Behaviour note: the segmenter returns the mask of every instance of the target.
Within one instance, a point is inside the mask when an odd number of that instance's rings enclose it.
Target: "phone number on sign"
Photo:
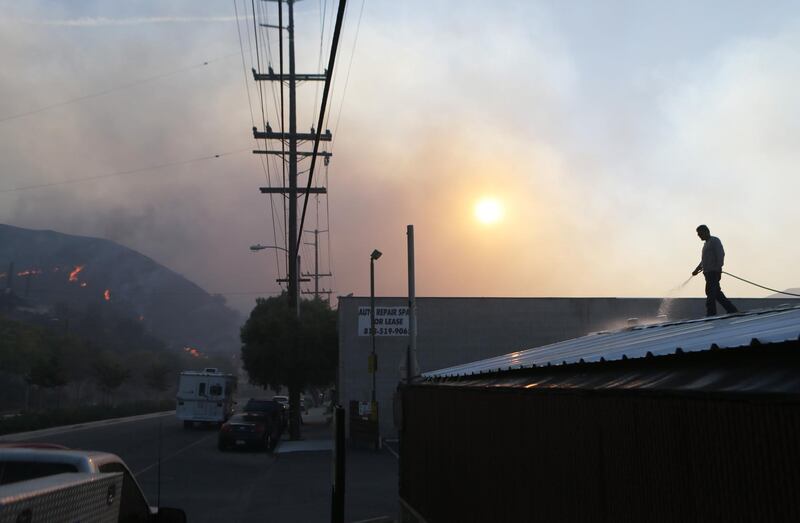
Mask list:
[[[376,327],[375,332],[376,336],[408,336],[408,329],[404,327]],[[369,328],[363,328],[362,335],[369,335]]]

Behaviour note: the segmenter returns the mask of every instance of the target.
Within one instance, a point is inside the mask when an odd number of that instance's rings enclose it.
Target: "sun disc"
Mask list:
[[[501,220],[503,216],[503,207],[498,200],[491,198],[483,198],[476,203],[474,211],[476,219],[480,222],[486,224],[492,224]]]

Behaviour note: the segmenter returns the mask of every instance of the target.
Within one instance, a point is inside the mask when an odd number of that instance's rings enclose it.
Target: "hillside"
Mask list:
[[[8,289],[33,307],[43,310],[63,304],[72,309],[104,307],[118,315],[135,319],[171,348],[194,347],[203,352],[237,352],[239,347],[239,328],[243,320],[239,313],[226,306],[221,296],[212,296],[193,282],[142,254],[109,240],[71,235],[47,230],[33,230],[0,224],[0,288]]]

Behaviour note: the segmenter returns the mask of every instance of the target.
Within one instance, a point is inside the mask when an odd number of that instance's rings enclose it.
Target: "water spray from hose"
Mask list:
[[[673,295],[683,289],[691,280],[694,276],[691,276],[681,284],[675,287],[668,292],[666,297],[662,298],[657,314],[658,317],[665,317],[668,319],[674,299]]]

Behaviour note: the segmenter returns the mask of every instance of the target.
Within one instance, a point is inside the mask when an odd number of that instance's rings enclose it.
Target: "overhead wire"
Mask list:
[[[265,47],[264,55],[267,57],[267,64],[271,67],[273,60],[268,28],[265,27],[266,37],[261,39],[261,46]],[[273,82],[269,82],[269,86],[273,101],[273,108],[275,112],[276,119],[280,121],[281,117],[278,113],[278,109],[279,105]],[[267,166],[272,165],[276,171],[280,170],[282,174],[283,183],[285,186],[285,175],[282,165],[280,169],[277,163],[278,159],[268,154],[266,160]],[[258,8],[259,16],[263,17],[265,24],[269,24],[268,8],[261,2],[257,2]],[[278,196],[282,198],[282,205],[283,209],[282,220],[285,224],[287,220],[285,195],[271,195],[271,197]],[[286,247],[287,242],[285,230],[282,228],[281,234],[283,239],[283,246]],[[266,131],[267,120],[265,111],[263,115],[264,118],[263,124]],[[267,148],[267,140],[265,139],[265,148]],[[263,85],[259,82],[260,87]]]
[[[325,112],[331,85],[332,75],[334,69],[337,49],[346,6],[346,0],[339,0],[339,5],[333,34],[328,66],[326,70],[326,79],[322,97],[319,119],[312,154],[302,212],[299,226],[300,236],[298,243],[301,239],[309,198],[310,189],[313,181],[314,170],[319,146]]]
[[[253,14],[253,26],[255,42],[256,58],[257,71],[261,71],[261,62],[258,35],[258,14],[255,7],[255,0],[251,0],[251,6]],[[268,197],[273,233],[273,243],[277,245],[277,232],[273,194],[269,193]],[[266,119],[265,108],[262,83],[257,81],[263,129],[266,129]],[[268,187],[272,188],[272,179],[269,167],[269,161],[265,162],[263,157],[259,157],[260,162],[267,182]],[[274,253],[277,273],[281,275],[280,262],[280,255],[276,248]],[[267,140],[264,138],[264,146],[267,150]]]
[[[213,291],[204,291],[210,295],[256,295],[263,294],[267,295],[280,294],[283,290],[277,291],[274,290],[270,291],[223,291],[219,292]],[[28,288],[25,292],[44,294],[66,294],[71,293],[86,292],[85,288],[80,287],[73,289],[46,289]],[[202,291],[147,291],[142,294],[153,295],[195,295],[199,292],[204,292]],[[113,296],[117,296],[121,293],[116,292]]]
[[[326,19],[328,4],[328,0],[320,0],[319,4],[320,16],[320,32],[317,70],[321,72],[322,66],[323,52],[326,30]],[[320,217],[319,206],[321,195],[315,194],[316,229],[320,230],[319,219]],[[319,93],[319,83],[316,82],[313,108],[312,123],[316,118],[316,111]],[[328,233],[325,237],[327,241],[328,248],[325,250],[328,254],[328,262],[330,262],[330,234]],[[327,188],[327,177],[328,163],[326,160],[325,164],[326,176],[323,186]],[[317,251],[321,248],[318,235],[315,239]],[[329,197],[327,193],[324,196],[325,204],[327,210]],[[328,263],[329,270],[327,272],[331,274],[330,263]],[[326,226],[325,230],[329,232],[329,227]],[[320,186],[319,182],[315,185]]]
[[[330,114],[334,106],[333,95],[331,95],[332,100],[330,104],[328,104],[325,116],[325,127],[329,129]],[[334,70],[331,81],[331,90],[333,91],[337,83],[338,74],[339,70]],[[343,20],[347,17],[349,9],[348,11],[347,7],[343,15]]]
[[[322,67],[323,49],[325,30],[325,18],[328,2],[324,0],[324,5],[321,0],[319,1],[320,15],[320,34],[317,71],[320,71]],[[316,119],[316,110],[318,101],[319,89],[319,83],[315,83],[315,92],[311,122],[313,128],[313,124]]]
[[[178,161],[148,166],[139,168],[85,177],[45,183],[0,190],[0,193],[9,193],[57,186],[91,181],[133,174],[193,163],[216,159],[250,150],[248,147],[244,149],[240,149]]]
[[[245,86],[251,119],[251,123],[255,128],[255,117],[253,111],[253,107],[249,84],[247,78],[247,68],[245,59],[244,44],[243,44],[237,0],[233,0],[234,10],[236,21],[237,32],[240,49],[242,64]],[[253,63],[252,49],[250,45],[249,36],[247,40],[251,63]],[[280,272],[279,256],[276,252],[276,267],[279,274]],[[269,172],[265,170],[265,175],[269,183]],[[274,208],[271,214],[273,219],[273,224],[275,223],[274,216]],[[246,13],[246,2],[245,5],[245,15]],[[262,164],[262,168],[264,168],[263,163]]]
[[[271,155],[267,155],[267,165],[272,164],[275,170],[281,172],[281,178],[284,186],[286,186],[285,167],[286,160],[282,156],[280,160]],[[274,83],[270,81],[269,85],[273,100],[273,106],[276,118],[281,124],[281,132],[283,132],[283,111],[278,111],[281,106],[278,101],[278,97],[275,92]],[[268,66],[271,67],[273,62],[273,57],[272,48],[268,32],[269,27],[264,29],[268,36],[261,39]],[[270,197],[277,196],[281,197],[282,209],[282,219],[284,223],[288,221],[287,217],[286,194],[277,194]],[[269,9],[259,1],[259,16],[263,17],[265,24],[269,25]],[[288,240],[286,228],[281,228],[281,233],[283,241],[283,247],[286,248]],[[265,118],[263,123],[266,130],[267,119]],[[279,37],[282,41],[282,37],[279,28]],[[276,165],[278,161],[282,162],[280,166]],[[267,140],[265,139],[265,148],[267,148]],[[283,150],[284,140],[281,140]],[[288,268],[288,254],[286,262]],[[280,2],[278,6],[281,9]]]
[[[327,151],[332,152],[337,136],[345,99],[356,48],[366,0],[362,0],[352,46],[345,79],[345,83],[341,93],[339,108],[334,126],[333,137]],[[333,249],[333,237],[332,233],[333,227],[330,220],[330,190],[328,189],[325,200],[326,226],[328,231],[327,236],[327,245],[328,271],[331,275],[331,291],[335,290],[335,272],[333,266],[331,253]],[[328,178],[329,175],[327,163],[325,169],[325,186],[329,187]],[[330,109],[328,115],[328,125],[330,117]],[[334,105],[331,104],[331,111]],[[336,79],[334,76],[334,83]]]
[[[327,237],[327,249],[328,271],[331,275],[331,286],[330,290],[334,291],[336,287],[334,267],[333,269],[331,252],[333,248],[332,241],[332,225],[330,219],[329,201],[330,199],[329,189],[326,195],[325,201],[326,213],[326,229],[328,230]],[[325,186],[329,187],[328,178],[328,164],[325,167]]]
[[[280,87],[280,126],[282,137],[286,134],[285,121],[284,88],[284,68],[283,59],[284,55],[283,48],[283,3],[281,0],[278,4],[279,61]],[[281,137],[281,157],[283,161],[281,162],[283,187],[287,187],[286,168],[286,141]],[[287,259],[287,263],[294,263],[292,256],[297,255],[288,252],[289,243],[288,234],[288,225],[285,245],[289,255]],[[284,207],[284,216],[288,218],[287,198],[283,197]]]
[[[327,225],[326,227],[330,232],[330,192],[328,191],[325,197]],[[332,237],[329,231],[327,238],[327,251],[329,255],[329,272],[333,275],[333,271],[330,265],[331,239]],[[328,107],[325,117],[325,128],[329,129],[330,114],[334,105],[333,101]],[[337,84],[338,70],[334,70],[331,80],[331,90],[334,91]],[[328,152],[332,152],[332,146],[337,136],[333,136],[330,145],[326,144],[325,148]],[[328,166],[326,163],[325,178],[325,186],[328,187]],[[347,5],[342,18],[347,19],[349,10]],[[331,20],[329,25],[333,25],[333,10],[330,11]],[[333,43],[333,33],[331,33],[331,47]],[[332,282],[334,281],[332,276]]]
[[[363,16],[365,2],[362,0],[362,4],[360,9],[352,48],[347,70],[345,84],[340,99],[339,109],[331,143],[327,148],[328,152],[332,152],[338,133],[338,129],[345,98],[357,42],[361,23]],[[330,218],[330,190],[329,188],[325,198],[326,229],[328,231],[326,236],[327,242],[327,249],[328,271],[331,275],[331,291],[335,290],[335,279],[332,259],[333,241],[332,226]],[[325,187],[329,187],[329,167],[326,162],[325,169],[325,179],[324,183]],[[330,123],[330,115],[334,105],[335,104],[331,104],[326,115],[326,128],[328,128]],[[337,75],[338,71],[334,71],[332,82],[336,86]],[[345,18],[348,12],[345,12]]]
[[[269,50],[269,33],[266,34],[266,38],[262,38],[262,43],[259,44],[258,35],[260,24],[253,23],[253,27],[256,40],[256,45],[257,57],[259,48],[264,45],[263,41],[266,40],[266,46],[268,52]],[[263,2],[258,2],[259,9],[257,13],[253,5],[253,19],[255,20],[263,16],[265,23],[269,23],[266,8],[262,6]],[[272,169],[270,169],[270,157],[265,158],[261,156],[262,167],[266,164],[267,177],[269,186],[272,187]],[[267,110],[262,93],[261,97],[261,121],[265,131],[267,127]],[[270,194],[269,198],[272,211],[273,229],[275,229],[275,215],[274,194]],[[281,236],[284,240],[283,248],[286,248],[286,235],[283,231],[283,227],[281,227]],[[278,241],[277,236],[277,232],[273,231],[273,240],[277,246]],[[259,92],[263,93],[263,83],[258,81]],[[266,137],[264,140],[264,149],[269,149]],[[281,223],[285,223],[286,217],[285,215],[281,217]],[[260,59],[258,62],[258,70],[262,71]],[[272,90],[273,100],[275,97],[275,91],[273,86]],[[270,55],[266,56],[267,63],[269,63]],[[285,259],[284,263],[289,263]],[[277,250],[275,255],[278,256]],[[272,163],[274,164],[274,158]]]
[[[345,100],[347,88],[349,84],[349,80],[358,39],[361,22],[363,15],[365,3],[365,0],[362,0],[361,8],[359,14],[352,48],[344,85],[341,96],[339,109],[335,124],[334,125],[334,132],[330,148],[332,152],[341,119],[341,116]]]
[[[107,89],[51,104],[16,114],[0,117],[0,123],[9,121],[29,116],[49,110],[94,98],[103,96],[118,91],[127,89],[158,80],[181,73],[204,67],[212,63],[224,60],[240,54],[238,53],[231,53],[196,64],[149,77],[144,78],[127,83],[111,87]]]

